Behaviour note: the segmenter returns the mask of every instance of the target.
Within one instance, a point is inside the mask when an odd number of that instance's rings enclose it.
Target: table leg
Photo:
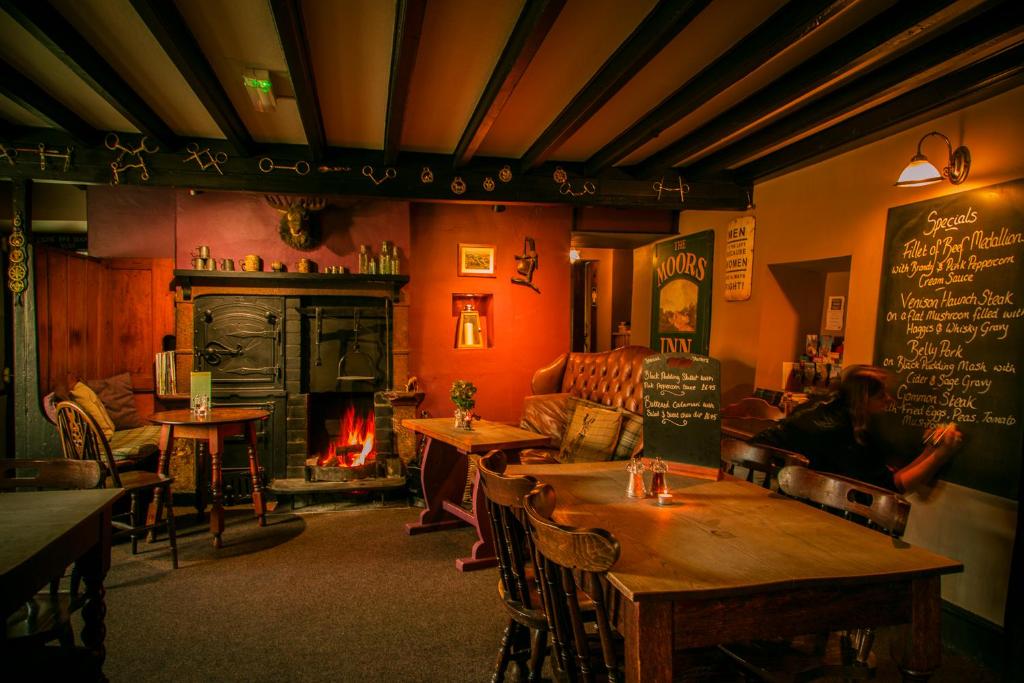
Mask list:
[[[255,426],[254,422],[246,422],[246,431],[247,439],[249,444],[248,449],[249,465],[253,488],[252,497],[254,512],[258,520],[259,526],[266,526],[266,508],[260,474],[256,448],[257,446],[257,438]]]
[[[207,459],[207,441],[200,439],[193,440],[194,450],[193,454],[195,473],[195,489],[194,504],[196,511],[196,523],[200,523],[204,520],[207,503],[208,474]]]
[[[914,580],[911,587],[912,597],[912,617],[904,654],[899,664],[903,680],[909,682],[927,682],[938,667],[941,659],[941,622],[940,577],[934,576]]]
[[[173,425],[162,425],[159,443],[159,454],[157,472],[166,475],[174,441],[173,433],[174,429]],[[153,526],[163,513],[162,489],[157,488],[154,493],[153,498],[147,510],[146,525]],[[154,528],[149,532],[148,537],[149,542],[155,541],[156,533]]]
[[[92,655],[97,674],[96,680],[103,681],[107,680],[102,671],[106,655],[105,639],[106,635],[105,617],[106,612],[104,579],[110,566],[110,554],[112,533],[111,520],[111,510],[109,506],[99,518],[100,527],[98,535],[99,540],[76,564],[80,571],[84,585],[82,614],[83,626],[80,636],[82,644]]]
[[[474,527],[476,528],[478,540],[474,543],[470,556],[456,559],[455,564],[458,571],[472,571],[496,566],[497,562],[493,540],[493,530],[480,480],[479,470],[477,470],[474,478],[473,497],[473,505]]]
[[[624,664],[626,681],[630,683],[670,683],[673,679],[673,604],[668,601],[656,601],[630,602],[623,598],[624,620],[625,659]]]
[[[218,428],[212,427],[207,440],[209,446],[211,465],[211,487],[212,501],[210,517],[210,530],[214,538],[213,543],[216,548],[222,548],[222,535],[224,527],[222,464],[223,441]]]
[[[448,444],[427,437],[421,465],[421,481],[425,507],[417,523],[406,523],[406,532],[410,535],[464,526],[465,522],[455,518],[443,508],[443,503],[447,501],[460,502],[465,485],[468,465],[467,457]]]

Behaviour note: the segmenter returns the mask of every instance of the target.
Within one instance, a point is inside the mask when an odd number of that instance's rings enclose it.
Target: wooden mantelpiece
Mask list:
[[[398,302],[401,290],[409,281],[409,275],[346,274],[228,271],[180,270],[173,270],[176,285],[181,287],[183,300],[188,300],[193,296],[229,290],[236,293],[254,293],[279,295],[300,294],[388,296],[393,302]]]

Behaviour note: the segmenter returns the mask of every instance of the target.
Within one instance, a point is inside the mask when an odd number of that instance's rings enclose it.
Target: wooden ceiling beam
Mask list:
[[[527,0],[512,32],[508,39],[486,86],[455,149],[454,162],[457,168],[466,165],[475,154],[480,145],[486,137],[564,6],[566,0]]]
[[[237,154],[251,154],[256,150],[256,145],[202,50],[174,3],[161,0],[131,0],[132,6],[165,51],[231,145]]]
[[[309,51],[301,5],[298,0],[270,0],[270,6],[288,66],[296,98],[299,114],[310,150],[311,159],[318,163],[324,156],[327,146],[326,135],[320,107],[313,66]]]
[[[78,142],[89,144],[97,142],[102,136],[98,130],[60,102],[55,99],[32,81],[21,74],[16,68],[0,58],[0,93],[45,122],[55,127],[64,129]]]
[[[386,163],[393,163],[397,158],[399,151],[408,95],[418,50],[425,11],[426,0],[397,0],[396,11],[384,138],[384,154]]]
[[[857,0],[802,0],[787,3],[770,17],[650,111],[588,159],[586,165],[588,175],[598,175],[628,155],[715,96],[741,80],[750,73],[786,48],[815,31]]]
[[[906,81],[941,67],[950,60],[974,53],[980,58],[1016,34],[1019,40],[1024,40],[1024,14],[1015,5],[1005,4],[935,37],[881,68],[863,75],[830,94],[796,111],[790,115],[686,167],[682,171],[687,177],[712,175],[765,152],[785,141],[832,122],[869,102],[907,90]]]
[[[710,0],[661,0],[551,123],[530,147],[520,161],[521,168],[525,170],[535,167],[546,160],[673,39],[709,4]]]
[[[711,120],[630,169],[630,173],[637,177],[652,177],[721,141],[780,114],[799,103],[869,68],[875,68],[909,45],[915,37],[934,28],[960,13],[958,21],[968,18],[970,13],[964,13],[963,5],[952,0],[935,0],[928,3],[898,3],[834,44]]]
[[[995,96],[1024,83],[1024,45],[1016,45],[988,58],[925,84],[880,106],[875,107],[736,169],[734,176],[751,180],[763,180],[798,169],[890,136],[951,112]],[[869,169],[862,171],[874,173],[891,173],[894,182],[900,169]],[[907,148],[908,160],[914,149]]]
[[[177,149],[181,144],[179,138],[154,110],[121,77],[115,70],[69,22],[48,2],[41,0],[0,0],[0,7],[21,25],[142,133],[164,148]]]

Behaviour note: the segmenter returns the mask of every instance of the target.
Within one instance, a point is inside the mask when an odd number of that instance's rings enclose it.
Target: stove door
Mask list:
[[[283,352],[284,299],[279,297],[241,296],[200,296],[194,302],[194,342],[196,371],[210,371],[214,390],[233,392],[247,390],[284,389]]]

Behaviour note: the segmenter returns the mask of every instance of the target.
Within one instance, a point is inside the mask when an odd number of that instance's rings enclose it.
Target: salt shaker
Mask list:
[[[627,496],[631,498],[641,498],[646,497],[646,490],[644,480],[644,465],[641,458],[632,458],[626,469],[630,475],[627,490]]]

